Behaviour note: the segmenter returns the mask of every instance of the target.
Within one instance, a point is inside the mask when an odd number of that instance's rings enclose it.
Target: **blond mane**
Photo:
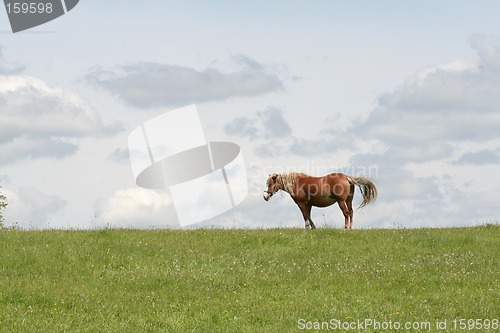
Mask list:
[[[278,176],[277,182],[278,181],[281,187],[281,189],[287,192],[292,195],[294,194],[294,186],[296,181],[296,177],[297,173],[295,172],[288,172],[290,173],[280,174]]]

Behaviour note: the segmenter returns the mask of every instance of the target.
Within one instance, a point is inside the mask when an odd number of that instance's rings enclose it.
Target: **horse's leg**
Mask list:
[[[348,197],[346,201],[347,206],[350,220],[349,229],[352,229],[353,217],[353,210],[352,206],[353,196],[354,192],[352,190],[354,189],[351,189],[351,193]],[[351,186],[354,187],[354,185]]]
[[[348,209],[345,201],[338,201],[338,204],[345,218],[345,229],[349,229],[349,211]]]
[[[311,211],[312,207],[309,203],[309,205],[307,205],[307,214],[308,220],[310,224],[311,229],[316,229],[316,227],[314,223],[311,218]]]
[[[316,229],[316,227],[310,216],[310,212],[311,208],[309,210],[309,220],[311,227],[311,229]]]
[[[305,227],[306,229],[310,228],[314,229],[316,228],[314,224],[310,218],[310,214],[312,206],[308,204],[304,203],[298,204],[298,205],[302,213],[305,223]]]

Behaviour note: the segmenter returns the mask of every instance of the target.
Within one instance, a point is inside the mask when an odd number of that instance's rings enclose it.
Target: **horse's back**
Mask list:
[[[339,179],[339,180],[343,179],[347,180],[347,175],[343,173],[332,173],[322,176],[317,177],[315,176],[311,176],[304,173],[296,173],[297,180],[301,180],[305,181],[310,180],[310,181],[317,180],[326,179]]]
[[[329,184],[333,186],[335,184],[342,184],[349,185],[349,180],[348,176],[342,173],[331,173],[327,175],[318,177],[309,175],[302,173],[296,173],[296,182],[301,186],[312,184],[318,184],[316,185],[325,184]]]

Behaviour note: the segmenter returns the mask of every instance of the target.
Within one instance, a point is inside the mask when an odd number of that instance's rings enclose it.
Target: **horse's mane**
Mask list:
[[[293,191],[296,180],[296,177],[297,173],[295,172],[288,172],[290,173],[279,174],[278,177],[278,181],[280,184],[282,189],[292,195],[294,194],[294,191]]]

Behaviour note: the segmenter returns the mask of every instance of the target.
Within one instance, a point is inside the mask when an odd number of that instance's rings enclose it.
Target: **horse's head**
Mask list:
[[[277,174],[276,174],[269,175],[269,179],[268,177],[266,184],[268,189],[264,191],[264,193],[263,197],[265,201],[267,201],[277,192],[281,189],[281,187],[278,181],[278,176]]]

